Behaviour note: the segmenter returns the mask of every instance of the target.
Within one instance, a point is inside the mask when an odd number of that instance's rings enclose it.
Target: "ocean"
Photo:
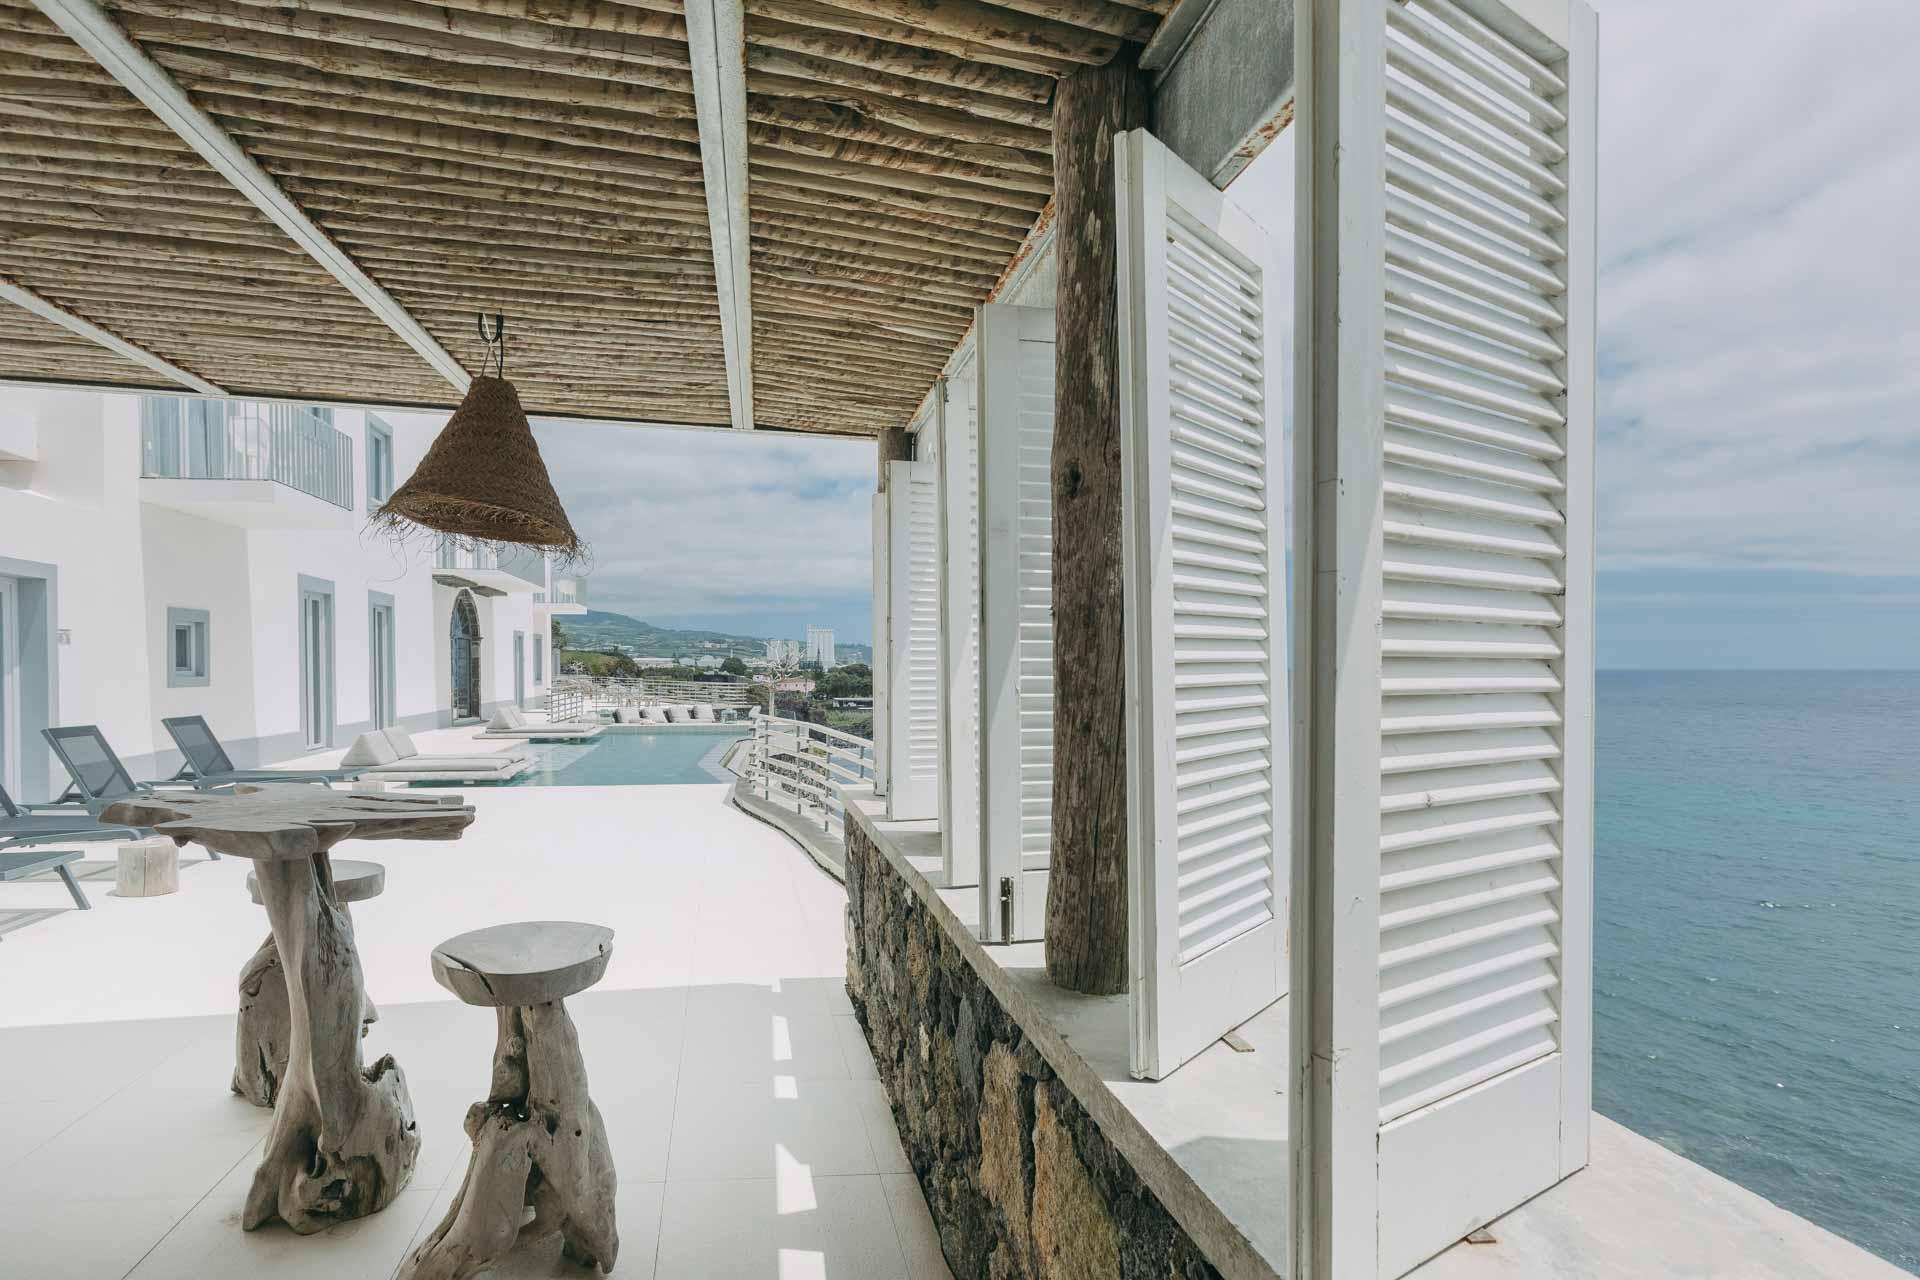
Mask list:
[[[1600,672],[1597,683],[1595,1106],[1600,1112],[1911,1271],[1920,1272],[1920,672],[1621,672]]]

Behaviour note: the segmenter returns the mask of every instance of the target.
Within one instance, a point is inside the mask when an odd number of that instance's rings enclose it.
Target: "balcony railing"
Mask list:
[[[703,703],[718,707],[745,707],[754,701],[754,688],[748,684],[724,681],[699,681],[600,676],[570,675],[555,679],[554,690],[577,690],[592,710],[612,709],[622,706]]]
[[[350,511],[354,508],[351,439],[333,427],[331,410],[292,405],[145,396],[142,401],[142,474],[144,478],[272,481]]]
[[[493,571],[504,572],[542,589],[546,586],[546,561],[540,552],[523,548],[515,548],[503,553],[487,546],[465,546],[443,543],[435,551],[435,564],[438,569],[455,572],[466,571]]]
[[[804,817],[818,820],[822,830],[834,836],[844,835],[845,814],[838,787],[862,785],[873,777],[873,744],[867,740],[824,725],[771,716],[757,716],[754,721],[754,737],[745,772],[746,780],[761,798],[787,805]]]
[[[555,578],[552,582],[550,590],[536,592],[534,596],[534,604],[575,605],[586,605],[586,583],[581,580],[566,578]]]

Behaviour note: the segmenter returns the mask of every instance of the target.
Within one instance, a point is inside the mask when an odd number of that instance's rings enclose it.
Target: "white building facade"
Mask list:
[[[831,628],[809,625],[807,635],[807,657],[809,662],[819,665],[822,670],[831,670],[836,664],[835,631]]]
[[[539,706],[554,672],[549,640],[552,614],[581,612],[578,588],[531,555],[522,564],[391,540],[368,529],[367,516],[426,452],[435,430],[361,411],[51,390],[0,391],[0,781],[16,796],[39,801],[60,788],[39,730],[52,725],[97,723],[136,779],[166,775],[180,762],[161,720],[202,714],[240,768],[346,743],[369,727],[442,727],[511,702]]]

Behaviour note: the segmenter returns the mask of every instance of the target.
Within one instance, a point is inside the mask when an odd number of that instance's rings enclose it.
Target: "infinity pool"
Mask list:
[[[667,784],[714,784],[733,780],[720,764],[730,746],[749,733],[744,727],[729,725],[659,730],[614,726],[587,743],[534,743],[524,748],[536,756],[536,764],[507,786],[597,786]]]

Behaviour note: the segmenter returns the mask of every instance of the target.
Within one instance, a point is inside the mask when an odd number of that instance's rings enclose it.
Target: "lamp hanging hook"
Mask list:
[[[483,360],[482,367],[483,377],[486,370],[486,357],[494,361],[497,376],[504,378],[504,318],[502,313],[495,313],[493,320],[493,332],[489,334],[485,313],[478,313],[476,317],[479,334],[486,345],[486,356]]]

